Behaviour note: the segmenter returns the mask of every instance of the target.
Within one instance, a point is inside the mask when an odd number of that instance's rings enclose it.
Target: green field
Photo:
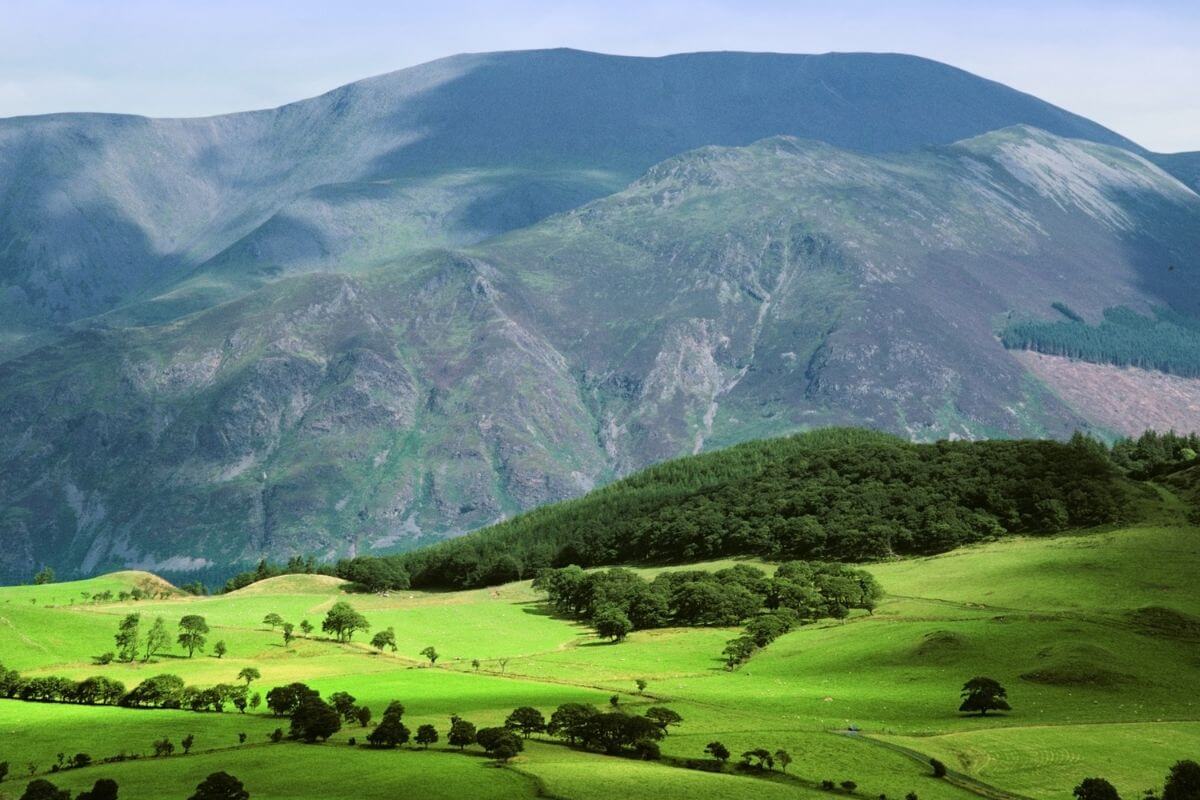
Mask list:
[[[170,671],[197,685],[232,681],[244,665],[261,670],[258,690],[299,679],[328,694],[346,690],[379,714],[391,699],[404,701],[409,728],[432,722],[444,735],[431,750],[374,751],[347,744],[368,731],[351,724],[325,744],[269,743],[270,732],[288,722],[263,713],[206,713],[0,701],[0,760],[11,764],[0,797],[17,799],[31,775],[48,773],[60,753],[142,757],[47,776],[74,791],[111,776],[128,800],[187,797],[202,777],[221,768],[240,777],[255,798],[383,798],[415,788],[422,797],[710,798],[827,796],[819,782],[854,780],[858,799],[916,793],[924,800],[965,800],[973,792],[931,776],[926,766],[880,742],[915,750],[1007,793],[1034,798],[1067,797],[1079,779],[1100,774],[1129,798],[1160,784],[1171,763],[1200,753],[1200,666],[1193,637],[1200,607],[1193,580],[1200,563],[1200,531],[1183,525],[1147,525],[1046,538],[1014,538],[935,556],[868,565],[888,594],[873,614],[809,625],[782,637],[735,672],[725,671],[719,652],[736,629],[639,630],[617,645],[598,640],[585,626],[551,615],[527,582],[455,593],[391,592],[388,596],[346,594],[336,578],[285,575],[218,597],[84,603],[81,592],[127,589],[147,576],[127,572],[78,583],[0,589],[0,663],[29,675],[103,675],[133,685],[149,675]],[[461,754],[443,741],[452,713],[484,726],[499,724],[513,707],[532,704],[547,714],[564,701],[607,706],[612,695],[629,711],[666,704],[685,718],[662,743],[662,762],[642,762],[576,750],[536,736],[521,756],[500,768],[474,747]],[[149,663],[95,665],[93,657],[110,650],[119,617],[133,610],[174,623],[185,613],[203,614],[229,652],[220,660],[207,652],[188,659],[176,648]],[[758,747],[787,749],[795,759],[786,775],[714,774],[684,767],[716,739],[735,753]],[[394,627],[400,651],[378,655],[362,639],[339,645],[318,634],[323,613],[339,599],[349,600],[377,628]],[[1013,712],[981,718],[957,714],[959,686],[977,673],[995,677],[1008,687]],[[284,648],[282,636],[261,621],[272,611],[295,623],[308,618],[318,633]],[[197,740],[191,754],[151,759],[151,743],[165,736],[177,742],[190,733]],[[418,654],[430,644],[442,654],[433,668]],[[649,681],[644,696],[633,685],[638,677]],[[862,730],[858,738],[842,735],[850,725]]]

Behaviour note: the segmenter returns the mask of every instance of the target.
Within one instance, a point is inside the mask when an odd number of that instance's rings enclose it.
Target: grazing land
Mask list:
[[[271,742],[271,733],[289,722],[262,709],[219,713],[0,700],[0,760],[10,764],[0,797],[17,798],[35,775],[78,792],[104,776],[118,781],[123,799],[187,797],[204,776],[221,769],[238,777],[255,798],[383,798],[416,786],[427,797],[790,797],[845,796],[968,800],[973,791],[934,777],[927,765],[885,745],[901,745],[1008,794],[1037,798],[1066,797],[1083,777],[1105,776],[1127,797],[1158,786],[1172,763],[1200,752],[1200,702],[1188,688],[1200,681],[1196,651],[1200,601],[1191,584],[1200,560],[1200,534],[1166,505],[1157,521],[1042,537],[1012,537],[935,556],[864,565],[887,593],[873,611],[799,626],[730,671],[720,652],[738,628],[705,627],[635,630],[616,644],[600,638],[586,624],[557,615],[528,581],[459,592],[350,593],[342,581],[322,575],[284,575],[212,598],[181,595],[146,573],[126,572],[80,582],[0,589],[0,663],[26,677],[103,675],[132,687],[151,675],[173,673],[190,685],[236,684],[242,668],[257,668],[256,692],[300,680],[328,697],[342,690],[372,709],[376,724],[390,700],[404,702],[406,726],[435,725],[441,740],[432,746],[377,750],[363,746],[372,727],[347,722],[323,743]],[[613,699],[630,715],[664,705],[684,718],[659,743],[662,759],[646,761],[578,749],[536,733],[519,755],[502,764],[473,745],[461,751],[445,742],[452,714],[484,727],[502,725],[512,709],[530,705],[547,715],[566,702],[608,708]],[[124,616],[137,611],[145,622],[163,616],[173,637],[178,619],[201,614],[210,628],[206,650],[189,658],[174,642],[145,662],[99,664]],[[1006,686],[1012,711],[982,716],[958,713],[959,688],[976,674],[994,677]],[[341,644],[320,630],[326,612],[343,600],[366,618],[372,629]],[[793,759],[786,772],[736,769],[741,752],[786,750]],[[307,619],[317,630],[286,645],[281,630],[262,622],[272,612],[293,625]],[[94,601],[87,596],[155,586],[154,599]],[[715,740],[734,754],[720,773],[704,751]],[[59,755],[90,754],[92,765],[52,772]],[[371,648],[371,633],[393,628],[398,650]],[[687,567],[713,571],[744,563],[772,571],[767,562],[725,560]],[[175,754],[153,757],[154,741],[171,739]],[[430,645],[440,654],[434,665],[420,652]],[[190,734],[195,742],[185,756],[179,743]],[[218,639],[227,645],[223,658],[212,653]],[[646,577],[678,567],[636,570]]]

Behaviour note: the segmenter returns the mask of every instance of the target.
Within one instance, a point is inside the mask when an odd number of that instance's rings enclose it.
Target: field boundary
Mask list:
[[[953,770],[947,767],[943,780],[957,787],[989,800],[1034,800],[1027,796],[1008,791],[979,780],[959,771]],[[913,749],[866,735],[860,732],[846,730],[835,733],[850,739],[860,741],[896,752],[929,767],[931,757]]]

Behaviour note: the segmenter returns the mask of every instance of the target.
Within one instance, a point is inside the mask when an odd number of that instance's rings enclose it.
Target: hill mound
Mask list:
[[[1158,606],[1147,606],[1127,613],[1128,619],[1145,635],[1177,639],[1200,641],[1200,618],[1175,609]]]
[[[285,594],[338,594],[347,581],[333,576],[317,574],[292,574],[272,577],[261,580],[229,593],[230,596]]]

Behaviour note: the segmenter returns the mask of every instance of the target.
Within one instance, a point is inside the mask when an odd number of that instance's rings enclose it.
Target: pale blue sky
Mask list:
[[[194,116],[273,106],[312,95],[353,80],[459,52],[563,46],[623,54],[650,55],[717,49],[800,52],[869,50],[907,52],[941,60],[1024,90],[1098,121],[1151,148],[1163,151],[1200,149],[1200,0],[1061,1],[1049,0],[920,0],[813,2],[798,0],[613,0],[602,2],[511,0],[504,2],[445,0],[419,3],[373,0],[257,2],[245,0],[0,0],[0,116],[80,110],[120,111],[158,116]]]

